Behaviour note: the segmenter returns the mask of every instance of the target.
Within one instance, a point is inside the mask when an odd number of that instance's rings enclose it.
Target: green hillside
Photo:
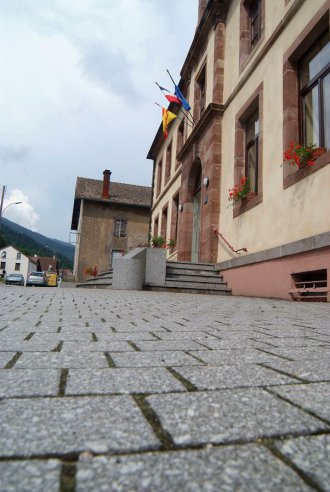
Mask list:
[[[74,248],[71,244],[48,238],[47,237],[24,228],[5,219],[2,219],[2,227],[0,239],[0,248],[1,248],[11,245],[18,249],[27,256],[32,256],[36,255],[41,256],[56,256],[61,262],[61,268],[73,268],[73,264]]]

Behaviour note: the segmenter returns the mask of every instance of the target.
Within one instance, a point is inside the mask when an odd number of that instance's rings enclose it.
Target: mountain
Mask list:
[[[2,218],[2,243],[16,247],[24,253],[29,255],[48,256],[56,255],[56,257],[62,260],[63,266],[72,267],[74,257],[75,247],[71,244],[55,239],[53,239],[28,229],[8,220],[9,219]]]

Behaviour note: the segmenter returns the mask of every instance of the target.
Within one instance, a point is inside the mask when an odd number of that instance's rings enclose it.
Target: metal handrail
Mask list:
[[[217,229],[213,228],[214,233],[220,237],[227,245],[233,252],[239,255],[241,251],[246,252],[248,252],[247,248],[243,247],[244,248],[236,249],[236,251],[225,238]]]

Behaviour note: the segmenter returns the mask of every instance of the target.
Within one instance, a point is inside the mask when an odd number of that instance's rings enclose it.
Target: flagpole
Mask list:
[[[188,125],[189,126],[193,128],[193,126],[190,121],[191,120],[185,121],[184,119],[177,116],[176,116],[178,120],[182,121]],[[153,103],[163,109],[163,105],[162,107],[159,103],[155,102]],[[183,114],[184,117],[187,118],[186,115]]]
[[[178,103],[174,102],[172,103],[177,104],[178,107],[179,105],[180,110],[182,113],[183,117],[188,118],[186,119],[190,122],[192,127],[194,126],[194,122],[189,116],[191,115],[187,114],[187,115],[183,112],[182,108],[182,104],[180,101],[180,106]],[[159,85],[158,82],[155,82],[155,83],[159,88],[162,92],[165,91],[171,94],[171,91]]]
[[[166,69],[166,70],[172,81],[175,86],[176,86],[176,84],[170,73],[168,69]],[[193,124],[197,124],[196,123],[190,110],[188,112],[191,117],[191,118],[193,122]]]

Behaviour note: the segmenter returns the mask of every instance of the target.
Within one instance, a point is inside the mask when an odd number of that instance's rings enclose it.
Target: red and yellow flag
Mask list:
[[[162,109],[162,113],[163,129],[164,136],[166,139],[168,135],[168,131],[167,129],[170,122],[177,117],[175,114],[168,110],[163,107]]]

